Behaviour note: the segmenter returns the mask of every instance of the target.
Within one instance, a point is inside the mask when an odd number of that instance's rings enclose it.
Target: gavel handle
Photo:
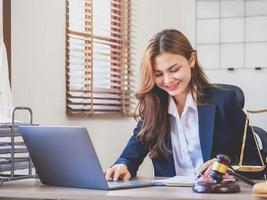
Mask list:
[[[228,174],[232,175],[236,178],[252,186],[256,183],[255,182],[239,174],[235,172],[233,171],[235,170],[229,169],[228,170]]]

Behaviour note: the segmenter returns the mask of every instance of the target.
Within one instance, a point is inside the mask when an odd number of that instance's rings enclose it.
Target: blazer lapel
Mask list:
[[[209,105],[199,105],[198,108],[198,113],[199,127],[199,131],[200,143],[203,157],[203,161],[205,162],[211,158],[212,145],[213,139],[214,130],[215,112],[215,105],[211,104],[207,104]]]
[[[174,162],[173,153],[172,153],[168,155],[167,158],[167,159],[170,164],[170,166],[169,164],[170,168],[168,170],[171,175],[171,176],[175,176],[176,175],[175,166]],[[166,139],[166,145],[168,149],[172,151],[172,146],[171,135],[169,134]]]

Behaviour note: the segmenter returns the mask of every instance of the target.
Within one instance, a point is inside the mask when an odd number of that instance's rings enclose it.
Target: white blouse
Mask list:
[[[191,176],[196,175],[197,170],[203,163],[203,158],[200,143],[199,133],[198,116],[197,104],[193,99],[191,92],[189,92],[187,96],[185,106],[181,117],[179,116],[176,104],[172,96],[170,96],[169,101],[169,109],[168,111],[171,116],[170,120],[171,124],[171,131],[172,147],[175,165],[176,175],[185,176]]]

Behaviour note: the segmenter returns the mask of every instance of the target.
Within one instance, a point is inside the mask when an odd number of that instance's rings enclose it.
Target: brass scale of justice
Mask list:
[[[265,170],[265,166],[264,161],[260,152],[259,145],[252,125],[251,128],[253,136],[257,149],[258,154],[262,165],[257,166],[253,165],[244,165],[243,163],[245,146],[246,142],[247,134],[247,130],[249,126],[249,114],[263,113],[267,111],[267,109],[263,109],[261,110],[247,110],[247,115],[244,129],[241,149],[239,161],[238,165],[229,166],[231,161],[229,157],[221,154],[217,156],[215,161],[212,166],[212,170],[210,174],[212,181],[198,181],[194,184],[192,188],[194,192],[203,193],[233,193],[240,192],[240,188],[239,184],[235,181],[223,181],[223,176],[227,173],[233,176],[239,180],[244,182],[252,186],[256,183],[255,182],[239,174],[238,172],[260,172]]]

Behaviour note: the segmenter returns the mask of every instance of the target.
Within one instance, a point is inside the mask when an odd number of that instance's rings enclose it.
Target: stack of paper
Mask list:
[[[8,123],[0,123],[0,172],[10,173],[10,172],[12,168],[12,162],[14,165],[14,170],[28,169],[29,167],[30,162],[29,161],[29,157],[27,149],[19,132],[18,127],[18,123],[13,130],[13,134],[11,134],[11,127],[12,127],[11,123],[6,122]],[[12,141],[14,141],[14,162],[11,161],[12,157]],[[11,135],[15,136],[12,140]]]
[[[196,179],[194,176],[175,176],[173,177],[164,179],[160,179],[156,180],[153,181],[154,185],[171,186],[172,186],[189,187],[193,185],[195,183]]]
[[[20,158],[15,158],[14,161],[14,168],[17,170],[21,169],[25,169],[29,167],[29,157],[22,157]],[[9,171],[10,171],[11,167],[11,160],[10,158],[6,158],[2,157],[1,159],[0,157],[0,172]]]

